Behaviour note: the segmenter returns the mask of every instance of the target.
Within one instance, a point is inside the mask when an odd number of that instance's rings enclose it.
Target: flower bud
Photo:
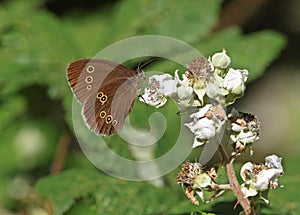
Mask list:
[[[231,61],[230,57],[226,54],[226,52],[224,48],[222,52],[215,53],[212,57],[212,62],[214,66],[219,68],[224,69],[228,67],[231,62]]]

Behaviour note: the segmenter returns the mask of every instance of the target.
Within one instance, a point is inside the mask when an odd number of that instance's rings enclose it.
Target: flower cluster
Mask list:
[[[171,96],[181,107],[194,106],[202,107],[215,101],[218,103],[226,106],[233,103],[235,100],[243,95],[245,88],[245,82],[247,81],[248,71],[244,69],[243,70],[230,68],[227,68],[231,61],[225,50],[223,52],[214,54],[210,60],[203,57],[197,58],[191,61],[185,73],[180,78],[177,71],[175,71],[175,76],[174,80],[170,74],[156,75],[149,78],[149,87],[145,89],[144,93],[139,100],[146,103],[149,105],[156,107],[162,107],[166,102],[166,98]]]
[[[250,145],[259,139],[258,134],[259,136],[260,126],[260,122],[256,116],[252,114],[240,112],[234,109],[233,108],[231,112],[228,116],[229,122],[230,120],[231,133],[230,137],[231,141],[233,144],[235,149],[235,153],[238,153],[244,151],[248,143]]]
[[[221,131],[220,130],[224,124],[226,119],[227,119],[226,114],[224,110],[221,105],[212,106],[210,103],[202,108],[197,112],[190,115],[190,116],[193,120],[192,122],[184,124],[194,133],[195,137],[194,139],[193,148],[194,148],[201,145],[205,143],[211,138]]]
[[[149,105],[158,108],[164,106],[167,101],[167,97],[169,97],[173,94],[175,89],[176,89],[176,85],[171,75],[167,74],[162,74],[164,75],[153,75],[153,76],[149,78],[149,87],[145,88],[143,96],[140,97],[140,101],[144,102]]]
[[[211,190],[214,186],[214,180],[218,177],[216,173],[216,169],[213,167],[209,169],[204,170],[200,163],[194,162],[196,163],[192,163],[188,161],[186,163],[182,165],[182,170],[178,173],[177,178],[177,183],[186,189],[185,190],[186,196],[190,199],[192,203],[198,205],[199,203],[194,194],[196,193],[201,199],[204,203],[204,192],[207,190]]]
[[[177,102],[180,107],[197,107],[199,108],[197,112],[191,114],[190,117],[193,121],[185,124],[195,136],[193,147],[196,147],[208,142],[209,139],[217,134],[227,118],[224,108],[228,105],[232,104],[235,100],[244,94],[245,85],[248,75],[248,71],[244,69],[242,70],[238,69],[228,68],[231,60],[224,49],[222,52],[214,54],[212,57],[207,59],[203,57],[197,58],[190,62],[185,73],[180,78],[177,69],[174,79],[170,74],[155,75],[149,78],[149,87],[145,88],[144,93],[140,98],[141,101],[157,108],[166,104],[167,98],[171,98]]]
[[[241,177],[244,182],[241,186],[241,189],[245,197],[254,197],[256,196],[268,203],[267,196],[268,192],[265,192],[271,189],[275,189],[279,186],[278,183],[278,178],[283,175],[283,168],[281,162],[283,159],[275,155],[271,155],[265,158],[265,164],[254,164],[250,162],[245,163],[242,167],[240,173]]]
[[[273,189],[278,187],[278,179],[283,173],[283,169],[281,163],[281,158],[274,155],[266,157],[265,164],[256,165],[249,162],[244,165],[241,170],[241,176],[244,182],[241,186],[238,183],[232,163],[249,146],[251,150],[249,155],[253,155],[252,144],[259,139],[260,126],[260,122],[254,114],[240,112],[234,109],[227,113],[225,108],[233,103],[244,94],[248,73],[247,69],[235,69],[229,67],[231,60],[224,50],[208,58],[200,57],[192,60],[187,67],[187,71],[180,76],[177,69],[173,78],[170,74],[154,75],[149,78],[149,86],[144,90],[144,94],[140,97],[140,101],[157,108],[164,106],[167,102],[167,98],[171,98],[182,108],[193,107],[192,109],[197,111],[190,114],[191,121],[184,123],[194,136],[193,148],[204,145],[213,147],[207,147],[208,151],[213,148],[213,155],[218,149],[222,158],[222,162],[226,168],[228,174],[229,184],[218,184],[214,181],[217,177],[217,168],[207,166],[207,163],[203,164],[198,162],[193,163],[188,161],[182,165],[182,168],[177,177],[178,184],[185,188],[185,194],[190,199],[193,204],[198,204],[197,195],[204,202],[204,192],[217,192],[211,199],[218,196],[226,190],[232,190],[236,195],[246,214],[251,214],[252,207],[257,199],[262,199],[268,202],[266,195],[269,189]]]

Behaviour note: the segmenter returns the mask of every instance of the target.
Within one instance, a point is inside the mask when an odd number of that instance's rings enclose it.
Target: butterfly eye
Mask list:
[[[88,84],[90,84],[93,80],[92,76],[88,76],[87,78],[86,76],[85,82]]]
[[[100,101],[102,104],[103,105],[107,100],[107,96],[105,95],[103,95],[100,99]]]
[[[89,73],[93,73],[94,71],[94,66],[91,65],[87,67],[87,72]]]
[[[104,118],[106,116],[106,112],[105,111],[101,111],[99,115],[101,117],[99,118]]]
[[[97,97],[97,99],[102,99],[100,98],[104,95],[103,92],[98,92]]]
[[[111,123],[113,119],[111,115],[108,115],[106,118],[106,123]]]

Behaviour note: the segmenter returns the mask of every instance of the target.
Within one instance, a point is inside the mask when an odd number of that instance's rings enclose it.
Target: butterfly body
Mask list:
[[[68,81],[73,92],[78,101],[83,104],[82,113],[83,118],[88,128],[98,134],[108,136],[121,130],[124,124],[125,119],[132,110],[134,103],[134,101],[140,90],[143,77],[143,73],[136,73],[123,65],[104,59],[80,59],[73,62],[68,66],[67,73]]]

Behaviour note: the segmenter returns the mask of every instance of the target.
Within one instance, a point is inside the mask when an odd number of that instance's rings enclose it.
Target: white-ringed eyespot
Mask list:
[[[85,80],[86,83],[89,84],[93,82],[93,77],[91,76],[87,76]]]
[[[87,70],[88,73],[93,73],[95,68],[93,67],[95,66],[89,65],[86,70]]]

